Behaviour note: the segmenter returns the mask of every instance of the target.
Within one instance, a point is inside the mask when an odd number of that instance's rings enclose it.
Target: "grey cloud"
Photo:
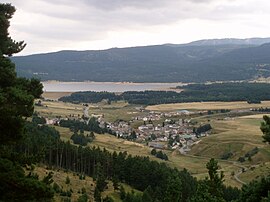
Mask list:
[[[201,20],[221,22],[225,20],[237,20],[241,17],[245,17],[247,14],[261,12],[269,13],[269,8],[265,7],[264,4],[252,6],[251,3],[241,4],[233,4],[236,2],[256,2],[256,0],[10,0],[17,8],[18,12],[30,14],[37,20],[28,20],[32,23],[23,22],[17,24],[15,28],[17,32],[23,32],[34,38],[40,38],[43,40],[54,41],[58,40],[60,44],[69,41],[89,41],[105,39],[109,32],[114,31],[120,32],[124,30],[133,31],[139,30],[144,31],[152,28],[158,30],[160,26],[173,24],[190,19],[199,19]]]
[[[81,40],[94,40],[106,36],[107,32],[117,30],[121,30],[126,29],[130,30],[145,29],[152,26],[165,25],[171,24],[183,20],[191,18],[212,18],[211,13],[214,13],[209,6],[213,0],[146,0],[85,0],[42,0],[38,1],[24,0],[13,0],[14,5],[26,12],[32,13],[35,15],[40,15],[40,21],[30,25],[17,26],[18,30],[26,31],[35,36],[39,36],[43,38],[53,38],[61,40],[75,40],[78,38]]]

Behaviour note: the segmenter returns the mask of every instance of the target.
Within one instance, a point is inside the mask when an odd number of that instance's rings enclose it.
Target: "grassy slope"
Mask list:
[[[214,120],[210,122],[216,132],[216,134],[203,138],[200,143],[194,146],[190,154],[194,155],[212,157],[216,158],[220,158],[224,153],[228,152],[232,152],[233,156],[229,160],[237,161],[240,156],[243,156],[249,151],[256,147],[259,147],[259,152],[251,158],[251,161],[247,161],[241,165],[243,165],[250,169],[246,172],[241,174],[239,177],[243,182],[248,182],[260,175],[264,175],[266,172],[266,170],[270,171],[265,165],[270,162],[270,146],[262,142],[262,134],[260,130],[260,123],[262,120],[262,114],[256,115],[237,118],[228,121],[222,120]],[[255,167],[255,169],[251,172],[250,168]]]
[[[92,177],[88,177],[86,176],[84,180],[79,179],[79,175],[73,172],[67,172],[59,169],[57,170],[53,170],[47,169],[43,166],[39,166],[35,168],[34,172],[38,174],[38,175],[41,180],[45,176],[50,172],[52,171],[53,173],[53,183],[57,183],[63,190],[63,191],[72,190],[71,201],[77,201],[78,199],[82,194],[81,192],[83,188],[85,189],[90,201],[94,201],[94,191],[96,184]],[[121,201],[120,198],[119,191],[114,191],[113,185],[111,181],[108,181],[108,188],[103,191],[105,192],[102,192],[102,196],[104,199],[107,195],[113,198],[115,202],[117,202]],[[121,184],[124,188],[126,192],[132,192],[130,191],[134,190],[136,194],[141,192],[133,189],[129,186],[125,184],[121,183]],[[60,194],[55,194],[55,200],[56,202],[60,201],[65,197],[61,197]],[[67,176],[68,176],[70,180],[70,184],[66,184],[66,180]]]

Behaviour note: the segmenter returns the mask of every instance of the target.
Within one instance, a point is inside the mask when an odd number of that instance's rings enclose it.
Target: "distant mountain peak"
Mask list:
[[[207,39],[195,41],[185,44],[188,45],[197,46],[210,45],[261,45],[265,43],[270,43],[270,38],[248,38],[244,39],[230,38],[225,38],[221,39]]]

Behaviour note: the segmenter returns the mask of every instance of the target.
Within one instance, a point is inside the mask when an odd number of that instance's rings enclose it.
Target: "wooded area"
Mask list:
[[[191,84],[186,86],[176,87],[184,90],[179,93],[172,91],[131,91],[125,92],[119,95],[114,93],[106,92],[77,92],[73,93],[69,96],[60,98],[59,101],[78,103],[95,103],[100,102],[103,100],[109,101],[107,102],[124,100],[131,104],[155,105],[158,104],[179,103],[183,102],[222,101],[226,102],[233,101],[246,101],[250,103],[259,103],[264,100],[270,100],[269,90],[270,88],[270,84],[264,83],[250,83],[245,82],[241,83],[225,83],[203,84]]]

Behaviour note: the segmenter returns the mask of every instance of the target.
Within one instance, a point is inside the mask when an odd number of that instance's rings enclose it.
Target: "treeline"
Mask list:
[[[98,92],[88,91],[86,92],[79,92],[73,93],[69,96],[61,97],[59,100],[67,102],[80,103],[96,103],[100,102],[105,99],[105,100],[116,101],[120,100],[118,95],[114,94],[116,93],[104,92]]]
[[[163,160],[168,161],[169,160],[167,155],[160,150],[161,151],[157,151],[155,148],[151,150],[151,155],[152,155]]]
[[[176,87],[184,90],[179,93],[172,91],[131,91],[125,92],[119,95],[114,93],[106,92],[78,92],[74,93],[69,96],[58,99],[65,102],[82,103],[96,103],[101,101],[104,99],[108,100],[108,102],[113,101],[117,101],[122,100],[126,101],[131,104],[137,104],[150,105],[171,103],[188,102],[215,101],[246,101],[249,103],[259,103],[263,100],[270,100],[270,93],[269,95],[270,84],[262,83],[248,83],[245,82],[241,83],[225,83],[203,84],[189,84],[191,85]]]
[[[132,156],[127,154],[127,152],[111,153],[105,149],[76,146],[68,142],[62,141],[58,132],[53,128],[42,125],[37,125],[33,123],[28,123],[26,127],[27,133],[23,141],[15,147],[15,157],[16,153],[25,159],[34,157],[50,167],[55,167],[73,171],[81,174],[90,176],[97,180],[97,184],[104,184],[104,180],[114,180],[128,184],[134,188],[143,191],[148,190],[146,195],[151,197],[151,201],[198,201],[197,198],[201,198],[204,193],[208,193],[209,197],[213,197],[210,190],[210,181],[198,181],[185,169],[181,171],[169,167],[164,163],[159,163],[155,161],[150,161],[149,157]],[[219,184],[220,194],[217,201],[220,199],[227,201],[231,201],[238,198],[240,193],[238,189],[224,186],[223,184]],[[202,184],[204,188],[203,193],[200,191]],[[96,196],[99,197],[98,190]]]
[[[198,134],[204,133],[212,129],[212,126],[210,124],[206,124],[204,125],[197,127],[199,128],[194,129],[194,131],[197,135]]]
[[[88,120],[72,120],[74,119],[61,120],[59,123],[60,126],[63,127],[69,128],[70,130],[75,132],[82,131],[87,131],[94,132],[100,134],[107,133],[112,134],[113,132],[109,129],[108,129],[105,124],[104,128],[100,127],[99,124],[99,123],[95,117],[92,117]]]
[[[88,134],[85,136],[84,132],[80,132],[79,135],[76,130],[73,135],[72,135],[70,139],[72,140],[74,144],[77,144],[82,146],[86,146],[87,144],[92,142],[95,138],[95,136],[93,132],[90,133],[90,135]]]
[[[258,108],[252,109],[252,111],[259,112],[270,112],[270,108],[264,107],[266,108],[260,107],[262,108]]]

